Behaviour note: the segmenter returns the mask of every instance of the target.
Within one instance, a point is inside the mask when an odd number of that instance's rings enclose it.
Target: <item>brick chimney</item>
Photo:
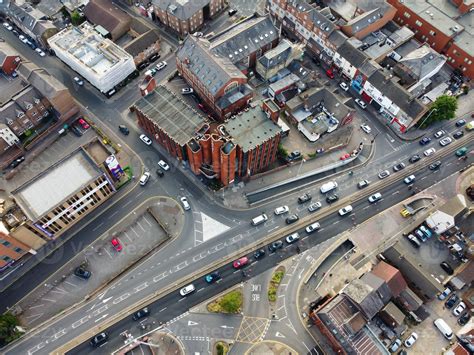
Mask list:
[[[139,87],[140,88],[140,92],[142,96],[146,96],[153,91],[156,87],[157,86],[156,81],[154,77],[150,75],[146,75]]]
[[[267,99],[263,101],[262,105],[262,109],[267,115],[270,119],[276,123],[278,122],[279,114],[279,108],[271,99]]]

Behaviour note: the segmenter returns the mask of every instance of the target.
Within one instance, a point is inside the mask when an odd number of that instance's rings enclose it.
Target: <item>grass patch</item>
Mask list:
[[[243,301],[243,296],[241,290],[234,290],[218,298],[212,302],[207,305],[207,311],[215,313],[221,313],[236,314],[240,313]]]
[[[117,184],[117,189],[121,188],[124,185],[128,182],[131,181],[133,175],[133,171],[131,167],[127,165],[127,166],[124,167],[123,170],[125,174]]]
[[[217,342],[215,346],[216,352],[217,355],[225,355],[228,353],[229,349],[229,347],[227,343],[220,341],[218,342]]]
[[[269,302],[275,302],[277,298],[277,291],[280,283],[283,278],[285,273],[284,268],[280,267],[273,273],[273,274],[269,284],[267,293]]]

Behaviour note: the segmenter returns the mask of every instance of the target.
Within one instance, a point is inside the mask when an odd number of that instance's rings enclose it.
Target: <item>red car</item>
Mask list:
[[[122,250],[122,246],[118,238],[117,239],[116,237],[111,240],[112,245],[117,252],[123,251]]]
[[[326,70],[326,74],[329,78],[334,79],[334,74],[332,70],[331,69],[327,69],[329,70]]]
[[[81,125],[84,130],[86,130],[90,128],[90,125],[83,119],[85,118],[79,118],[78,121],[80,125]]]
[[[238,259],[233,262],[233,266],[235,269],[239,269],[248,264],[249,259],[247,257],[243,257],[239,259]]]

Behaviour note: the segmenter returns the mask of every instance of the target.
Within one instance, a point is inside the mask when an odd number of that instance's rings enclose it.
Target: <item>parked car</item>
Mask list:
[[[220,279],[220,274],[216,271],[217,272],[213,272],[205,276],[205,281],[210,284],[211,283],[213,283],[219,279]]]
[[[82,267],[78,266],[80,267],[76,267],[74,271],[74,275],[75,275],[83,279],[89,279],[91,275],[91,272],[87,270]]]
[[[40,49],[41,48],[36,48],[35,51],[40,57],[42,57],[46,56],[45,52]]]
[[[355,99],[355,101],[362,109],[366,109],[367,105],[365,102],[360,99]]]
[[[290,224],[294,223],[299,220],[299,216],[297,214],[293,214],[289,216],[286,219],[286,224]]]
[[[112,238],[111,243],[114,249],[118,252],[122,251],[123,247],[122,247],[121,243],[117,237],[113,237],[115,238]]]
[[[395,353],[400,347],[402,343],[400,339],[397,338],[389,347],[389,351],[392,353]]]
[[[425,145],[430,143],[431,142],[431,138],[427,137],[422,138],[419,142],[420,144],[421,145]]]
[[[400,213],[402,216],[402,217],[406,218],[410,216],[411,214],[408,210],[404,208],[404,209],[401,210]]]
[[[431,170],[435,170],[439,169],[439,168],[441,165],[442,164],[441,161],[437,161],[429,165],[429,169]]]
[[[357,186],[360,189],[362,189],[368,186],[369,186],[370,182],[367,180],[363,180],[359,182]]]
[[[453,275],[454,274],[454,270],[453,269],[447,262],[444,261],[440,263],[440,267],[449,275]]]
[[[452,143],[452,139],[450,137],[446,137],[442,139],[439,142],[439,144],[443,147],[448,145]]]
[[[353,207],[350,205],[348,205],[340,209],[339,210],[338,212],[340,216],[344,216],[348,214],[353,211]]]
[[[147,171],[145,172],[144,172],[142,176],[140,178],[139,182],[141,186],[145,186],[148,181],[150,177],[150,173]]]
[[[283,242],[279,240],[272,243],[268,246],[269,251],[271,252],[275,252],[277,250],[282,248],[283,246]]]
[[[260,250],[255,251],[253,255],[256,260],[263,258],[265,255],[265,251],[264,249],[260,249]]]
[[[409,157],[409,162],[412,163],[414,163],[420,160],[421,159],[420,155],[416,154],[414,155],[410,158]]]
[[[130,132],[128,128],[124,125],[119,125],[118,127],[120,132],[125,135],[128,135]]]
[[[412,333],[407,339],[406,339],[404,343],[405,347],[412,347],[416,341],[417,341],[418,337],[417,333],[413,332]]]
[[[248,264],[249,259],[246,257],[241,257],[233,262],[233,266],[235,269],[239,269],[243,267]]]
[[[83,134],[83,132],[74,124],[70,126],[70,128],[73,134],[77,136],[77,137],[81,137]]]
[[[428,228],[423,225],[422,224],[419,228],[425,235],[427,238],[431,238],[432,237],[432,233]]]
[[[301,204],[309,201],[313,198],[312,197],[309,193],[307,193],[303,194],[304,195],[298,197],[298,203]]]
[[[322,206],[322,205],[319,201],[317,202],[311,203],[308,207],[308,211],[310,212],[314,212],[321,208]]]
[[[288,244],[292,244],[298,241],[299,239],[299,235],[298,233],[294,233],[290,235],[285,238],[285,240]]]
[[[380,178],[378,179],[383,179],[389,176],[390,174],[391,173],[387,170],[386,170],[379,172],[378,176]]]
[[[459,301],[459,297],[455,294],[452,294],[445,303],[446,308],[450,309]]]
[[[378,192],[374,194],[369,197],[368,200],[370,203],[374,203],[378,201],[382,198],[382,194]]]
[[[457,307],[453,309],[452,313],[457,317],[466,309],[466,304],[462,301],[456,306]]]
[[[151,145],[152,143],[151,139],[146,136],[147,135],[142,134],[139,136],[140,140],[141,140],[147,145]]]
[[[404,163],[401,162],[393,166],[394,173],[395,172],[397,172],[405,168],[406,167]]]
[[[326,202],[330,204],[337,201],[339,199],[338,195],[334,194],[332,195],[328,195],[326,198]]]
[[[289,153],[286,159],[289,162],[301,159],[302,157],[302,156],[301,152],[296,150],[297,151],[291,151],[293,152]]]
[[[192,94],[194,92],[193,88],[189,88],[189,87],[187,88],[183,88],[181,89],[181,93],[184,95]]]
[[[106,343],[108,339],[108,335],[105,331],[94,336],[90,341],[90,345],[94,347],[99,347]]]
[[[460,120],[459,120],[455,123],[456,127],[461,127],[465,125],[466,123],[467,122],[463,119],[462,119]]]
[[[161,61],[163,62],[159,62],[156,66],[156,69],[159,71],[163,69],[167,66],[167,62],[165,61]]]
[[[24,156],[20,156],[20,157],[16,159],[10,163],[9,167],[13,169],[14,168],[15,168],[19,165],[24,161],[25,161],[25,157]]]
[[[423,242],[424,242],[428,239],[427,238],[423,232],[422,232],[418,229],[417,228],[414,232],[415,235]]]
[[[458,323],[462,326],[466,325],[469,321],[471,317],[471,314],[469,310],[465,312],[464,312],[458,320]]]
[[[446,132],[444,130],[440,130],[438,131],[434,134],[434,138],[438,139],[439,138],[443,136],[443,134],[444,136]]]
[[[8,31],[12,31],[13,29],[13,28],[8,22],[4,22],[3,25]]]
[[[438,295],[438,299],[440,300],[444,300],[450,293],[451,295],[452,290],[450,289],[452,288],[446,287],[444,291]]]
[[[190,284],[186,286],[182,288],[181,288],[179,292],[182,297],[184,297],[190,294],[195,291],[195,286],[192,284]]]
[[[371,132],[371,130],[370,126],[367,125],[367,124],[363,124],[360,126],[363,131],[368,134],[372,133]]]
[[[165,161],[161,160],[158,163],[158,164],[163,170],[167,171],[171,168],[169,166]]]
[[[237,12],[237,10],[235,9],[231,9],[228,11],[228,15],[231,16],[235,15]]]
[[[419,248],[421,245],[420,241],[412,234],[408,234],[407,237],[407,238],[414,247]]]
[[[467,147],[463,147],[459,149],[455,152],[455,154],[456,156],[461,157],[465,155],[466,155],[467,151]]]
[[[191,209],[190,205],[186,197],[184,197],[184,196],[180,198],[181,203],[183,207],[186,211]]]
[[[77,78],[77,76],[73,78],[74,81],[77,85],[82,86],[84,85],[83,79],[82,81],[78,76]]]
[[[462,131],[458,131],[454,133],[453,136],[456,139],[460,139],[462,136],[463,138],[464,132]]]
[[[408,184],[412,184],[415,180],[416,179],[415,174],[414,176],[413,174],[409,176],[404,179],[404,183],[410,185]]]
[[[82,117],[77,120],[77,121],[81,126],[84,130],[86,130],[90,128],[90,126],[83,117]]]
[[[140,319],[144,318],[150,315],[150,311],[149,311],[148,307],[144,307],[133,314],[132,318],[135,322],[136,321]]]
[[[427,157],[433,155],[436,151],[436,149],[434,148],[430,148],[426,150],[422,153]]]
[[[289,210],[288,206],[284,205],[286,206],[281,206],[276,208],[274,212],[276,214],[274,215],[279,215],[289,212]]]
[[[316,223],[313,223],[305,228],[305,231],[309,234],[314,232],[318,230],[319,228],[320,230],[320,224],[318,222],[314,222]]]
[[[339,85],[342,90],[347,91],[348,91],[349,87],[345,82],[341,82]]]
[[[332,70],[331,69],[327,69],[325,72],[327,76],[331,79],[334,79],[335,76]]]

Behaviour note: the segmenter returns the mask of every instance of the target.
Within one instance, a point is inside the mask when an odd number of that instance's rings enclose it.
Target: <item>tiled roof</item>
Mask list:
[[[117,28],[122,26],[125,28],[119,32],[124,31],[127,23],[129,27],[132,20],[130,16],[125,12],[113,4],[111,0],[90,0],[88,4],[84,7],[84,13],[87,19],[93,24],[100,25],[105,28],[108,32],[113,33],[115,32]]]
[[[345,41],[338,49],[337,52],[350,63],[355,67],[360,67],[363,63],[369,59],[370,58],[357,48],[354,47],[349,41]]]
[[[136,56],[148,48],[159,40],[160,40],[160,35],[158,29],[153,29],[140,36],[136,38],[123,47],[129,54],[135,57]]]
[[[278,45],[278,46],[273,49],[269,51],[259,58],[259,62],[266,68],[271,68],[281,63],[285,62],[291,53],[292,49],[291,45],[289,41],[284,38]]]
[[[193,16],[197,12],[204,7],[209,4],[210,0],[152,0],[153,5],[159,8],[164,11],[167,11],[181,20],[187,20]]]
[[[355,33],[359,32],[363,30],[370,25],[381,19],[389,10],[393,9],[393,7],[386,3],[381,3],[381,5],[366,12],[356,17],[348,22],[347,25],[351,27],[353,32]]]
[[[446,57],[438,53],[430,48],[429,45],[423,45],[405,56],[399,61],[399,65],[402,65],[409,69],[414,78],[417,79],[423,78],[427,75],[433,72],[434,69],[446,61]]]

